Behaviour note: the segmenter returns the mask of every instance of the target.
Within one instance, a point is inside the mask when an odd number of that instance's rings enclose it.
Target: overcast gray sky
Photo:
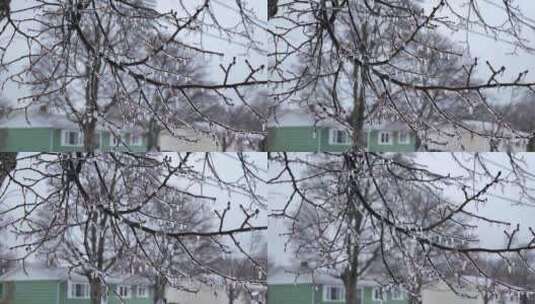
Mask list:
[[[490,195],[486,196],[488,203],[470,209],[480,215],[512,223],[513,227],[520,223],[521,232],[519,241],[525,240],[529,234],[528,227],[533,227],[535,215],[535,201],[532,206],[525,206],[513,203],[506,199],[519,200],[519,189],[512,186],[499,187],[495,186],[489,191]],[[270,260],[278,264],[286,264],[291,263],[295,260],[290,249],[286,250],[285,246],[287,239],[280,235],[287,231],[286,221],[270,218],[268,228],[269,256]],[[416,161],[434,172],[456,176],[466,176],[463,171],[453,160],[450,153],[414,153]],[[478,225],[478,229],[473,233],[477,233],[480,239],[481,245],[488,247],[498,247],[503,245],[504,235],[504,226],[493,225],[480,221],[474,221],[470,224]],[[278,209],[285,205],[291,186],[278,184],[269,188],[270,205],[271,209]],[[487,164],[490,171],[497,173],[500,169],[503,173],[502,178],[511,173],[507,169],[498,167],[489,162],[496,163],[507,168],[508,159],[506,153],[483,153],[483,157],[489,160]],[[463,194],[457,187],[444,189],[444,195],[456,203],[463,200]],[[526,168],[533,172],[535,168],[535,153],[519,154],[524,159]],[[469,153],[458,153],[459,158],[471,168],[473,163]],[[535,178],[531,177],[526,180],[526,185],[535,189]],[[278,173],[278,165],[270,164],[270,176]],[[487,180],[475,180],[475,188],[481,187]]]
[[[240,204],[252,210],[260,207],[260,212],[258,216],[251,219],[251,223],[259,226],[263,226],[267,225],[267,212],[260,206],[254,204],[250,198],[237,192],[211,185],[208,183],[201,187],[191,183],[183,178],[178,177],[171,179],[170,184],[186,186],[180,189],[187,189],[193,193],[200,194],[215,198],[212,208],[220,212],[227,207],[227,203],[231,202],[231,208],[225,220],[223,229],[232,229],[239,228],[243,221],[244,215],[239,206]],[[215,168],[220,177],[227,182],[238,184],[239,180],[242,176],[241,164],[238,160],[235,153],[214,153],[212,155]],[[0,201],[0,208],[3,210],[22,203],[26,198],[26,202],[32,202],[32,196],[23,197],[19,187],[12,183],[5,196]],[[247,159],[260,170],[256,173],[260,176],[266,176],[267,172],[267,159],[265,153],[253,153],[246,153]],[[30,158],[24,158],[31,155],[31,153],[20,153],[18,158],[25,159],[18,162],[18,168],[40,168],[42,171],[42,166],[37,166],[35,160]],[[195,162],[189,162],[189,165],[195,165],[198,172],[202,172],[203,162],[199,161],[204,157],[205,153],[199,153],[192,156],[190,160],[199,160]],[[249,250],[249,243],[253,234],[251,233],[243,233],[238,236],[238,241],[243,242],[245,250]],[[44,195],[49,191],[47,179],[32,188]],[[27,178],[36,178],[40,176],[30,171],[25,171],[25,175],[19,174],[15,176],[17,180],[28,182]],[[256,194],[265,198],[267,197],[267,188],[265,184],[259,183]],[[21,208],[9,213],[9,218],[16,218],[22,216],[24,210]],[[3,244],[11,245],[20,243],[13,234],[9,234],[9,239],[16,242],[6,242],[4,237]],[[165,155],[172,157],[175,161],[179,160],[176,153],[165,153]],[[260,248],[262,244],[252,244],[252,246]],[[216,219],[215,213],[212,218]]]
[[[535,80],[535,56],[520,50],[516,50],[513,45],[499,41],[473,33],[467,33],[461,30],[457,32],[452,32],[448,30],[443,30],[444,34],[449,36],[455,41],[462,44],[468,42],[470,53],[475,57],[480,57],[483,61],[488,60],[498,67],[503,65],[507,67],[506,76],[513,79],[520,72],[527,70],[531,71],[529,78]],[[233,56],[238,56],[238,60],[247,58],[252,62],[267,62],[264,52],[247,49],[241,45],[244,41],[235,36],[230,40],[204,36],[201,41],[198,37],[193,36],[188,38],[192,42],[201,42],[204,47],[225,53],[225,57],[220,59],[217,55],[211,58],[204,58],[210,75],[215,78],[223,75],[218,65],[230,62]],[[236,14],[236,5],[234,1],[218,0],[212,4],[219,21],[226,25],[235,25],[239,20]],[[484,16],[498,24],[506,18],[503,10],[499,8],[499,1],[493,0],[480,0],[479,3]],[[248,6],[254,10],[258,24],[266,27],[267,0],[247,0]],[[20,88],[13,84],[8,84],[0,95],[11,101],[27,94],[26,88]],[[529,0],[517,0],[513,2],[530,18],[535,19],[535,1]],[[159,11],[173,10],[180,12],[181,10],[176,1],[164,0],[157,0]],[[255,31],[255,40],[264,45],[265,50],[270,51],[266,33],[258,26]],[[32,4],[34,0],[18,0],[11,3],[14,10],[27,7]],[[18,45],[9,51],[9,56],[19,55],[21,51],[25,51],[25,41],[19,41]],[[507,102],[511,95],[509,90],[503,90],[497,94],[497,99],[501,102]],[[529,40],[528,44],[535,48],[534,32],[528,30],[522,34]],[[239,73],[235,74],[235,80],[248,71],[244,63],[238,66]],[[440,0],[426,0],[421,3],[428,10]],[[220,34],[214,31],[208,34],[216,37]],[[481,75],[486,74],[481,68]],[[5,70],[0,76],[6,74]],[[23,17],[24,13],[17,16]],[[9,73],[15,72],[12,69]]]
[[[262,44],[266,43],[266,32],[259,27],[267,25],[267,0],[245,0],[246,8],[251,9],[251,16],[260,26],[253,26],[255,40],[260,47],[256,49],[249,49],[245,39],[235,35],[229,39],[228,37],[221,37],[219,32],[214,29],[201,37],[193,35],[187,37],[181,36],[179,38],[197,46],[201,46],[209,50],[225,53],[224,57],[218,56],[206,56],[200,60],[206,64],[206,70],[209,80],[222,82],[224,74],[220,68],[219,64],[228,65],[235,56],[238,62],[229,81],[238,81],[248,74],[249,70],[243,60],[247,59],[255,66],[267,63],[265,53],[262,49]],[[211,5],[219,22],[226,27],[235,27],[234,29],[239,31],[240,27],[236,3],[228,0],[214,0]],[[6,98],[8,102],[13,103],[19,98],[29,94],[28,88],[20,87],[9,81],[2,90],[0,97]],[[177,1],[163,0],[156,0],[158,10],[162,12],[173,10],[179,13],[183,10]],[[6,58],[14,58],[27,50],[26,40],[18,39],[8,52]],[[11,2],[12,11],[22,10],[35,4],[34,0],[18,0]],[[6,75],[10,75],[16,72],[28,62],[12,67],[9,71],[0,70],[0,80],[5,79]],[[13,15],[14,20],[28,17],[35,12],[27,11]],[[199,1],[184,1],[193,5],[199,5]],[[1,43],[5,43],[8,36],[4,35]],[[26,28],[31,24],[25,23]]]
[[[468,48],[469,53],[473,58],[478,57],[480,62],[476,75],[485,79],[490,73],[485,64],[487,60],[497,69],[504,65],[507,68],[504,74],[505,78],[509,81],[514,81],[518,74],[526,70],[530,70],[527,79],[535,82],[535,54],[520,50],[510,43],[493,39],[476,27],[472,27],[472,32],[467,32],[461,29],[454,32],[440,25],[437,30],[451,39],[460,45]],[[502,23],[506,20],[506,15],[503,9],[499,8],[501,1],[495,0],[480,0],[476,1],[480,8],[483,17],[489,22],[494,25]],[[535,25],[535,1],[531,0],[514,0],[510,3],[517,5],[526,16],[531,19],[531,23]],[[499,91],[493,90],[489,97],[496,102],[501,103],[506,103],[511,101],[511,89],[503,89]],[[526,44],[535,49],[535,30],[531,29],[525,28],[521,35],[525,38]],[[427,13],[441,1],[439,0],[422,0],[418,1]],[[288,37],[297,46],[304,36],[298,31],[294,31]],[[456,20],[448,10],[443,9],[438,17],[446,17],[450,20]],[[294,26],[293,24],[282,20],[277,20],[276,24],[282,27]],[[466,4],[467,0],[453,0],[447,3],[454,5]],[[457,13],[466,13],[467,7],[456,7]],[[513,40],[502,35],[498,37],[509,42]],[[291,67],[296,61],[287,63],[287,67]],[[289,2],[293,0],[279,0],[283,2]],[[486,35],[476,34],[479,32]]]

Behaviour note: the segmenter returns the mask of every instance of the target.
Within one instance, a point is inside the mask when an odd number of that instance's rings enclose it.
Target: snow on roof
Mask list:
[[[525,132],[515,130],[511,130],[500,125],[494,122],[485,121],[481,120],[463,120],[458,123],[468,128],[471,128],[479,132],[483,133],[488,132],[488,135],[492,135],[494,133],[499,133],[502,135],[511,135],[512,131],[521,136],[530,136]],[[450,122],[443,122],[438,125],[443,126],[453,127],[453,124]]]
[[[309,111],[302,109],[284,109],[278,111],[275,115],[270,118],[266,126],[273,127],[281,127],[314,126],[337,127],[343,127],[343,125],[333,119],[326,118],[320,117]]]
[[[344,283],[340,279],[325,273],[321,273],[303,272],[298,273],[290,271],[289,270],[280,268],[281,269],[274,270],[268,277],[268,285],[289,284],[327,284],[340,285]],[[371,287],[380,285],[375,281],[370,278],[365,278],[358,281],[358,286],[367,287]]]
[[[29,263],[25,263],[24,266],[20,265],[15,269],[6,273],[0,277],[0,281],[38,281],[59,280],[63,281],[69,279],[77,281],[85,281],[84,277],[78,274],[73,271],[69,272],[68,268],[62,267],[49,267],[45,265],[39,264]]]
[[[316,126],[327,127],[344,128],[343,124],[331,118],[320,117],[309,111],[302,109],[286,109],[279,112],[268,121],[268,126],[283,126],[287,127],[292,126]],[[387,120],[380,121],[368,122],[364,124],[364,130],[384,130],[388,131],[411,130],[405,122],[394,120],[389,121]]]
[[[76,122],[71,120],[64,114],[60,114],[41,111],[33,108],[26,111],[23,109],[11,111],[5,118],[0,119],[0,128],[46,128],[69,129],[78,130],[79,128]],[[107,130],[103,124],[97,126],[97,130]],[[124,128],[124,130],[131,130],[135,128]]]
[[[15,269],[6,273],[0,277],[0,281],[66,281],[68,280],[78,282],[88,282],[87,278],[74,270],[71,270],[67,267],[54,267],[36,263],[25,263],[24,266],[20,265]],[[147,278],[137,275],[126,275],[114,274],[109,276],[106,280],[109,283],[118,283],[134,285],[150,285],[151,281]]]
[[[481,276],[475,276],[465,275],[460,278],[461,284],[462,285],[466,284],[467,283],[473,286],[478,287],[482,287],[486,288],[490,287],[495,283],[499,282],[498,283],[495,287],[499,290],[505,290],[509,289],[503,284],[505,284],[516,289],[523,289],[520,287],[511,285],[503,282],[499,283],[501,281],[490,278]]]
[[[0,120],[0,128],[34,128],[47,127],[66,128],[75,127],[74,122],[70,121],[66,116],[50,113],[40,112],[36,110],[30,110],[26,111],[22,110],[17,110],[10,113],[4,118]]]
[[[405,123],[401,121],[380,121],[382,122],[378,122],[366,123],[363,128],[365,130],[375,130],[394,131],[399,131],[401,130],[406,131],[411,130],[409,126]]]

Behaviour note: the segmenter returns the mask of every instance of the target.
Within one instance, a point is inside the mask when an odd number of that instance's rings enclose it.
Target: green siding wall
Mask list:
[[[329,141],[329,137],[330,129],[328,128],[322,128],[320,129],[321,135],[319,139],[321,142],[321,151],[326,152],[343,152],[347,151],[351,149],[351,144],[330,145]]]
[[[312,284],[280,284],[278,285],[270,285],[268,288],[268,304],[345,304],[345,301],[323,301],[323,285],[318,285],[316,290]],[[359,290],[362,302],[361,304],[407,304],[407,300],[392,300],[391,295],[387,293],[385,301],[373,301],[372,298],[373,287],[366,287],[361,291]]]
[[[3,298],[0,303],[4,304],[90,304],[90,299],[72,299],[67,297],[68,290],[68,286],[66,282],[52,281],[27,281],[23,282],[15,282],[13,296],[9,299]],[[152,296],[151,292],[147,298],[138,298],[134,296],[128,299],[120,300],[118,296],[114,295],[110,289],[108,304],[152,304]],[[114,291],[115,286],[113,285],[111,287]]]
[[[116,285],[111,285],[109,292],[109,299],[108,304],[120,304],[124,303],[131,304],[152,304],[152,296],[151,292],[149,292],[149,296],[146,298],[137,298],[137,296],[133,295],[128,299],[123,299],[123,302],[115,293],[115,291],[117,287]]]
[[[412,134],[410,137],[410,142],[407,144],[399,144],[399,132],[396,131],[392,132],[393,136],[393,145],[379,145],[378,142],[379,133],[382,131],[376,130],[369,132],[368,137],[368,151],[373,152],[414,152],[416,148],[416,137]]]
[[[314,128],[314,127],[305,126],[303,127],[284,127],[272,128],[269,130],[268,141],[268,151],[273,152],[282,152],[286,151],[297,152],[315,152],[319,151],[328,152],[341,152],[348,151],[351,147],[351,145],[333,145],[329,144],[329,128],[323,127]]]
[[[0,129],[0,152],[84,152],[84,147],[63,146],[61,143],[61,129],[39,128],[17,128],[5,129]],[[113,151],[147,152],[148,141],[144,136],[142,145],[126,147],[122,146],[118,147],[111,147],[111,137],[109,132],[102,132],[101,137],[101,144],[100,151]]]
[[[329,128],[325,127],[313,128],[315,127],[306,126],[302,127],[279,127],[270,129],[268,137],[268,151],[273,152],[289,151],[292,152],[315,152],[319,151],[326,152],[343,152],[351,149],[351,145],[333,145],[329,143]],[[393,132],[394,140],[392,145],[378,145],[378,135],[380,131],[372,131],[367,135],[368,143],[368,151],[373,152],[411,152],[415,151],[416,143],[415,135],[410,135],[410,142],[407,144],[399,144],[398,132]],[[316,134],[314,131],[316,129]]]
[[[274,152],[282,152],[286,151],[301,152],[309,152],[318,151],[319,145],[317,138],[317,133],[315,139],[314,132],[314,128],[306,126],[304,127],[290,127],[272,128],[269,130],[268,143],[268,150]]]
[[[13,128],[11,129],[0,129],[0,152],[17,152],[21,151],[34,152],[52,152],[52,130],[47,128],[33,128],[29,129],[21,128]]]
[[[288,284],[286,285],[270,285],[268,288],[268,304],[314,304],[319,302],[320,296],[319,294],[315,292],[313,284]]]
[[[152,304],[152,296],[150,292],[148,298],[137,298],[135,295],[128,299],[124,299],[121,301],[118,296],[114,293],[116,285],[111,284],[108,293],[108,304],[124,304],[122,303],[131,304]],[[87,299],[70,299],[66,297],[68,290],[67,283],[62,282],[61,293],[61,299],[60,304],[89,304],[91,300]]]
[[[54,304],[58,303],[58,281],[22,281],[14,283],[14,290],[13,297],[9,303],[12,304]]]
[[[364,298],[363,304],[405,304],[409,301],[405,300],[392,300],[391,294],[388,292],[386,293],[386,297],[385,301],[376,301],[372,300],[372,298],[373,288],[364,288],[363,293],[363,300]]]

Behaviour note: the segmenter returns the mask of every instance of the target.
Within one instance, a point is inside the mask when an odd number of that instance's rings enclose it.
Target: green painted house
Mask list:
[[[30,110],[26,111],[13,111],[6,116],[0,119],[0,152],[73,152],[84,151],[83,144],[83,134],[77,124],[71,121],[64,115],[55,114],[38,110]],[[146,152],[148,143],[147,138],[143,131],[138,128],[132,128],[111,132],[112,128],[101,126],[97,126],[97,135],[98,151],[119,151]]]
[[[27,265],[24,268],[20,267],[3,275],[0,279],[0,304],[90,304],[90,289],[87,278],[73,272],[69,272],[67,268],[57,267],[53,268],[42,265]],[[151,284],[147,279],[136,276],[115,276],[107,278],[107,290],[105,298],[102,300],[102,304],[152,304],[153,300]]]
[[[327,275],[318,275],[304,274],[298,275],[279,271],[269,276],[268,281],[268,304],[345,304],[345,289],[341,280]],[[367,279],[359,280],[357,287],[357,302],[352,304],[408,304],[406,293],[399,289],[393,289],[387,290],[383,288],[375,281]]]
[[[267,150],[270,152],[280,152],[284,151],[301,152],[343,152],[351,149],[352,143],[351,136],[346,127],[341,123],[331,120],[316,118],[313,113],[297,110],[287,110],[272,119],[268,125]],[[416,150],[416,137],[414,133],[410,131],[406,125],[396,122],[392,122],[365,126],[367,142],[367,150],[371,152],[412,152]]]

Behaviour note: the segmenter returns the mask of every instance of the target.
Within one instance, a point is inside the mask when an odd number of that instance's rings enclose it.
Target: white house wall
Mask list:
[[[422,293],[422,304],[479,304],[482,302],[478,299],[474,299],[461,297],[457,295],[450,290],[442,288],[427,288]]]
[[[223,288],[221,287],[211,287],[203,285],[199,287],[196,293],[180,290],[173,288],[168,288],[166,291],[166,298],[168,304],[205,304],[224,303],[228,303],[228,298]],[[236,304],[241,304],[241,301],[235,301]]]
[[[195,152],[218,151],[220,150],[218,146],[216,141],[208,136],[200,133],[193,130],[174,130],[176,137],[172,135],[166,131],[162,132],[159,137],[159,146],[161,151],[182,151]],[[191,139],[191,141],[189,140],[181,139],[180,137]]]
[[[490,151],[490,139],[486,137],[475,135],[465,130],[461,131],[457,130],[460,136],[457,135],[454,130],[450,128],[440,130],[447,134],[456,134],[453,138],[447,135],[441,134],[435,131],[428,133],[428,139],[426,143],[428,150],[451,151],[458,151],[475,152]],[[526,151],[526,145],[524,144],[517,145],[513,144],[508,144],[505,140],[501,140],[498,149],[503,152],[521,152]]]
[[[472,297],[465,297],[458,295],[449,289],[443,282],[434,286],[426,288],[422,291],[422,304],[484,304],[482,297],[478,295],[477,291],[474,289],[463,290],[462,292],[467,295],[469,295]],[[489,304],[518,304],[518,301],[512,301],[507,299],[505,302],[501,302],[496,299],[489,301]]]

